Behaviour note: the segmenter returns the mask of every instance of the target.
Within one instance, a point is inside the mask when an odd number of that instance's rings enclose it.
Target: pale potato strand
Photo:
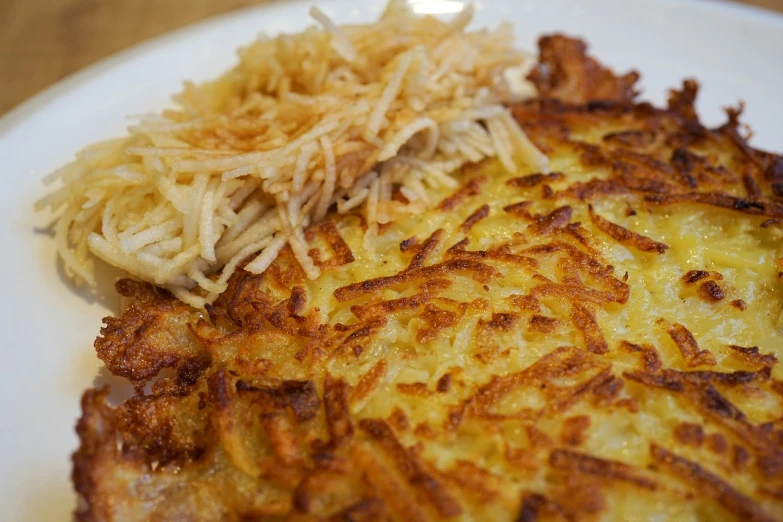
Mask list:
[[[245,270],[263,273],[287,245],[309,278],[317,278],[321,271],[310,257],[304,229],[325,217],[332,208],[340,214],[360,210],[366,219],[369,239],[378,231],[378,225],[421,211],[433,203],[427,187],[456,187],[451,171],[493,156],[509,171],[524,166],[546,171],[547,161],[520,129],[502,103],[533,95],[532,86],[509,71],[525,71],[533,61],[512,47],[513,34],[508,27],[469,32],[473,9],[467,8],[448,23],[432,17],[415,17],[404,0],[392,0],[378,22],[362,25],[336,26],[323,11],[314,8],[310,13],[321,26],[274,38],[264,37],[240,51],[239,65],[218,80],[200,85],[188,84],[177,98],[181,108],[139,118],[125,138],[91,146],[78,154],[76,161],[46,178],[62,185],[36,204],[60,213],[55,228],[56,244],[69,276],[94,285],[92,255],[164,288],[195,307],[214,301],[242,261],[252,258]]]

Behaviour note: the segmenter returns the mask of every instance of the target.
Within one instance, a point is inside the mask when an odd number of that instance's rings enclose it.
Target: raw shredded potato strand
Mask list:
[[[404,1],[392,0],[377,23],[338,27],[318,8],[310,11],[321,27],[311,27],[299,34],[264,37],[239,52],[240,63],[218,80],[201,85],[188,84],[176,99],[181,108],[140,118],[128,137],[91,146],[77,155],[77,160],[47,178],[47,183],[60,182],[61,186],[36,204],[59,213],[55,242],[70,277],[94,285],[92,255],[167,289],[196,308],[213,301],[226,287],[226,281],[243,260],[255,254],[245,269],[260,274],[288,244],[309,278],[317,278],[321,271],[309,256],[303,228],[322,219],[335,204],[338,213],[361,211],[367,221],[368,236],[381,224],[424,211],[435,201],[427,191],[455,185],[449,173],[466,164],[497,156],[509,171],[522,166],[547,171],[547,161],[514,122],[502,104],[532,95],[531,85],[508,82],[509,71],[526,69],[532,60],[513,48],[511,28],[465,32],[473,14],[470,7],[448,23],[432,17],[414,17]]]

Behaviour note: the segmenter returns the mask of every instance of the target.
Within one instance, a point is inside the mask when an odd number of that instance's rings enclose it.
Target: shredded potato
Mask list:
[[[533,61],[513,48],[511,27],[465,32],[473,12],[469,7],[449,23],[430,17],[414,17],[404,1],[392,1],[377,23],[337,27],[322,11],[313,8],[310,15],[321,25],[296,34],[262,38],[240,52],[240,63],[218,80],[198,86],[189,83],[176,99],[180,108],[140,119],[126,138],[96,144],[79,153],[75,161],[47,178],[48,183],[59,181],[61,186],[36,204],[57,212],[56,245],[70,277],[94,285],[92,255],[166,289],[197,308],[214,300],[240,262],[251,257],[246,269],[257,274],[265,270],[287,244],[310,279],[318,278],[321,270],[311,257],[303,230],[335,208],[340,213],[362,211],[370,238],[379,225],[426,210],[433,201],[427,192],[456,184],[448,174],[466,164],[497,156],[508,171],[522,166],[545,171],[548,160],[529,141],[502,104],[533,95],[532,85],[517,81]]]

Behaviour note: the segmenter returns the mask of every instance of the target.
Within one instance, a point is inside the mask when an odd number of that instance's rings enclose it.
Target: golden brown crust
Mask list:
[[[703,365],[712,365],[716,364],[715,358],[708,350],[700,350],[696,341],[692,334],[683,325],[675,323],[667,328],[667,332],[679,349],[688,366],[693,367]]]
[[[189,307],[166,293],[158,290],[150,285],[129,280],[121,280],[117,285],[117,291],[125,297],[134,299],[121,318],[108,317],[103,320],[105,325],[101,330],[101,336],[94,342],[98,356],[113,374],[127,378],[137,387],[141,387],[164,368],[178,367],[185,369],[180,380],[191,380],[198,377],[196,368],[209,363],[204,360],[204,354],[198,349],[188,350],[188,343],[180,343],[167,334],[173,326],[171,322],[180,320],[189,313]]]
[[[76,430],[82,444],[73,456],[72,481],[82,504],[77,510],[76,517],[80,522],[90,522],[111,519],[111,498],[104,495],[101,485],[101,464],[108,447],[111,443],[116,429],[114,425],[110,409],[106,403],[106,398],[109,392],[108,387],[100,390],[87,390],[81,400],[82,416],[77,423]]]
[[[471,179],[451,195],[440,202],[437,207],[439,210],[448,211],[453,209],[458,205],[462,204],[464,201],[472,196],[475,196],[481,193],[482,186],[486,184],[487,180],[487,176],[478,176]]]
[[[490,209],[489,204],[485,204],[478,208],[465,220],[461,226],[462,232],[469,232],[472,227],[481,220],[485,218],[489,215]]]
[[[349,246],[342,237],[333,221],[328,220],[307,230],[306,235],[306,239],[312,243],[318,233],[322,235],[326,243],[333,252],[332,258],[327,260],[323,260],[320,249],[311,249],[308,253],[316,265],[320,268],[336,268],[353,262],[355,258]]]
[[[631,72],[623,76],[618,76],[587,55],[587,45],[580,40],[570,38],[557,34],[540,38],[538,43],[540,55],[539,63],[528,77],[536,86],[541,96],[578,104],[597,101],[608,101],[622,103],[631,102],[636,94],[634,86],[639,77],[638,73]]]
[[[587,350],[596,354],[605,354],[608,350],[608,346],[593,313],[584,307],[574,304],[571,315],[571,319],[575,325],[582,333]]]

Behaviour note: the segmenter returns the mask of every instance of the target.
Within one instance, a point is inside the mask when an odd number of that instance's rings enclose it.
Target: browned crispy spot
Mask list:
[[[247,392],[257,394],[256,400],[264,401],[276,409],[290,409],[296,419],[302,421],[309,420],[316,415],[320,407],[320,401],[312,381],[300,381],[288,380],[284,381],[278,386],[274,386],[262,384],[255,385],[243,380],[236,380],[236,391],[240,394]]]
[[[422,307],[432,299],[433,295],[425,292],[408,297],[406,297],[364,305],[356,305],[351,307],[352,313],[358,318],[364,320],[373,317],[379,317],[384,316],[398,312],[413,310]]]
[[[605,134],[602,139],[605,143],[636,149],[642,149],[653,144],[656,138],[656,131],[648,129],[630,129],[632,130],[615,131]]]
[[[645,196],[645,201],[652,204],[661,205],[670,205],[687,202],[703,204],[754,215],[767,215],[775,217],[779,217],[783,216],[783,211],[776,206],[769,203],[763,203],[741,199],[727,194],[714,192],[707,193],[658,194],[652,194]]]
[[[400,408],[395,406],[389,418],[388,419],[388,423],[398,432],[402,432],[407,431],[410,427],[410,422],[408,418],[404,412]]]
[[[775,365],[778,361],[777,357],[773,354],[760,354],[758,346],[750,347],[743,347],[734,345],[730,345],[729,348],[731,349],[735,356],[748,363],[753,364],[757,364],[770,367]]]
[[[571,446],[579,446],[587,439],[586,432],[591,424],[589,416],[580,415],[578,416],[570,417],[564,420],[560,436],[561,441],[564,445]]]
[[[669,109],[677,114],[686,120],[693,120],[698,121],[698,117],[695,111],[695,102],[699,87],[698,83],[692,79],[684,80],[682,90],[672,90],[669,92],[668,105]]]
[[[246,273],[238,280],[238,288],[233,292],[230,287],[224,294],[230,296],[232,301],[225,305],[234,317],[238,314],[231,309],[237,310],[242,305],[247,305],[248,301],[252,301],[252,296],[242,291],[244,286],[256,286],[262,276],[275,287],[281,290],[286,290],[295,285],[302,285],[308,278],[298,262],[296,262],[290,245],[283,248],[278,257],[281,261],[270,266],[263,276]],[[219,305],[218,301],[214,304]]]
[[[618,76],[587,55],[587,47],[584,42],[558,34],[540,38],[538,43],[540,53],[539,64],[528,77],[536,86],[542,97],[553,98],[573,103],[585,103],[589,101],[599,100],[626,103],[632,101],[635,95],[634,86],[639,77],[638,73],[631,72],[623,76]]]
[[[648,237],[629,230],[606,219],[600,216],[594,212],[592,205],[588,207],[591,220],[596,227],[623,245],[635,248],[641,251],[648,252],[656,252],[661,255],[670,247],[663,243],[655,241]]]
[[[747,310],[746,309],[746,304],[744,300],[740,299],[736,299],[736,300],[731,301],[731,305],[738,310],[743,311]]]
[[[631,380],[651,387],[667,389],[673,391],[684,391],[684,386],[681,380],[675,375],[669,372],[624,372],[623,375],[627,378]]]
[[[530,441],[534,447],[542,446],[543,447],[550,447],[554,445],[554,441],[545,433],[534,426],[527,426],[526,429],[527,434]]]
[[[546,511],[550,504],[549,500],[541,494],[528,494],[523,497],[518,516],[516,517],[515,522],[535,522],[539,521],[539,515]]]
[[[399,273],[395,275],[371,279],[339,288],[333,293],[339,301],[346,301],[368,293],[373,293],[387,287],[413,280],[433,278],[443,274],[457,272],[473,272],[475,276],[487,279],[499,274],[494,268],[482,263],[466,259],[454,259],[441,263]]]
[[[464,221],[460,227],[461,230],[466,233],[477,223],[489,215],[490,209],[488,204],[485,204],[478,208]]]
[[[539,300],[535,297],[531,295],[525,295],[513,294],[509,298],[513,305],[523,310],[527,310],[535,312],[540,312],[540,305]]]
[[[418,244],[418,239],[414,236],[412,237],[404,240],[400,242],[400,249],[403,253],[407,251]]]
[[[362,376],[357,384],[350,393],[350,400],[353,402],[361,401],[367,398],[378,386],[386,374],[387,368],[387,363],[383,360],[381,360]]]
[[[563,230],[564,234],[572,237],[584,247],[587,252],[586,254],[591,256],[597,259],[601,258],[600,252],[591,244],[590,236],[587,231],[580,222],[575,223],[569,223]]]
[[[437,207],[440,210],[447,211],[452,210],[468,198],[480,194],[482,186],[487,182],[488,178],[485,176],[479,176],[471,179],[456,191],[455,193],[441,201]]]
[[[547,297],[552,298],[560,298],[567,302],[589,302],[598,305],[603,305],[616,299],[611,294],[597,290],[581,285],[577,285],[550,283],[545,283],[536,286],[531,291],[532,297],[541,298]]]
[[[548,174],[536,173],[520,177],[512,178],[506,181],[506,185],[517,188],[531,188],[545,182],[553,182],[564,178],[563,173],[553,172]]]
[[[451,373],[445,373],[438,381],[436,387],[436,391],[439,393],[448,393],[451,388],[452,381],[452,377]]]
[[[743,371],[721,372],[705,371],[679,372],[683,377],[692,382],[712,383],[730,386],[738,386],[756,381],[766,381],[770,378],[771,369],[766,367],[756,371]]]
[[[589,200],[598,195],[604,195],[627,194],[632,190],[613,180],[592,179],[586,182],[575,182],[561,192],[563,195],[575,198],[582,201]]]
[[[682,281],[687,284],[695,284],[695,283],[711,276],[711,273],[706,271],[700,270],[691,270],[682,276]]]
[[[626,282],[619,280],[612,275],[614,268],[602,263],[599,257],[564,242],[557,241],[549,244],[539,245],[522,250],[525,254],[537,256],[564,254],[558,261],[557,269],[563,273],[563,285],[548,282],[538,286],[530,294],[538,296],[538,292],[551,291],[555,295],[571,301],[590,301],[600,305],[610,302],[626,303],[630,295],[630,289]],[[600,291],[590,288],[580,280],[584,277],[592,279],[604,290]]]
[[[370,341],[377,332],[386,324],[388,319],[385,317],[374,316],[362,323],[350,326],[324,344],[324,348],[336,345],[333,354],[341,355],[353,353],[355,357],[359,357],[364,350],[363,345]]]
[[[692,334],[682,325],[678,323],[674,323],[667,328],[667,332],[678,347],[689,368],[702,365],[715,365],[716,361],[710,352],[706,350],[700,350],[696,341]]]
[[[532,201],[523,201],[516,203],[508,205],[503,207],[503,210],[508,213],[525,217],[530,218],[531,215],[527,209],[532,205]]]
[[[702,157],[695,154],[683,147],[678,147],[673,152],[671,158],[671,165],[680,177],[683,184],[692,189],[698,187],[698,182],[695,170],[698,168],[704,168],[705,161]]]
[[[593,313],[586,308],[579,305],[573,305],[571,315],[571,320],[582,334],[587,350],[597,354],[603,354],[608,352],[608,346]]]
[[[350,416],[350,412],[348,404],[349,387],[342,379],[334,379],[331,375],[327,373],[324,383],[324,404],[327,424],[330,436],[330,443],[332,447],[337,447],[345,443],[352,437],[354,429]]]
[[[471,462],[463,460],[458,460],[451,469],[439,472],[443,477],[457,485],[459,488],[468,493],[476,496],[483,502],[490,502],[497,498],[499,489],[503,487],[502,478]]]
[[[699,494],[713,499],[726,509],[744,521],[755,522],[774,522],[773,518],[766,513],[761,506],[748,497],[737,490],[718,476],[702,467],[698,464],[675,454],[655,443],[651,443],[650,449],[652,458],[667,471],[681,478],[693,487]]]
[[[516,448],[507,444],[504,453],[504,458],[507,463],[515,468],[530,472],[536,472],[539,467],[535,453],[533,450],[526,448]]]
[[[425,306],[424,313],[420,316],[426,325],[418,331],[416,335],[417,342],[425,343],[433,339],[444,329],[454,325],[459,321],[459,315],[455,312],[441,308],[433,304],[429,304]]]
[[[659,353],[657,351],[652,345],[638,345],[624,340],[619,342],[621,348],[631,353],[641,353],[644,368],[649,372],[656,372],[661,369],[662,365]]]
[[[710,280],[703,283],[699,286],[699,294],[704,301],[713,303],[721,301],[724,297],[723,289],[714,281]]]
[[[328,220],[307,230],[306,237],[310,241],[317,231],[322,234],[334,254],[332,258],[327,260],[321,259],[321,255],[319,249],[313,249],[309,253],[316,265],[322,268],[335,268],[354,262],[354,257],[352,251],[340,234],[335,224],[332,220]]]
[[[554,332],[560,325],[560,321],[554,318],[538,315],[533,315],[528,322],[528,328],[531,330],[546,334]]]
[[[426,397],[432,393],[428,388],[426,383],[420,382],[414,383],[396,383],[396,390],[405,395]]]
[[[606,508],[606,502],[600,486],[574,474],[566,477],[562,484],[553,489],[551,498],[537,493],[528,493],[524,492],[520,508],[515,522],[567,522],[579,520],[592,520]]]
[[[733,468],[737,471],[743,471],[746,467],[751,458],[749,451],[742,446],[736,445],[733,447],[732,464]]]
[[[426,259],[435,251],[443,234],[443,229],[437,229],[425,240],[417,250],[416,253],[408,266],[407,270],[413,270],[421,267]]]
[[[533,234],[538,235],[546,235],[550,234],[556,230],[565,227],[570,221],[572,214],[572,210],[570,206],[562,206],[545,215],[534,216],[534,223],[529,227],[529,231]]]
[[[512,253],[506,248],[501,247],[492,249],[487,251],[472,251],[465,248],[469,243],[468,237],[460,241],[448,249],[447,254],[451,257],[453,257],[478,261],[491,260],[506,264],[520,266],[530,270],[534,269],[538,267],[538,262],[533,258]]]
[[[517,322],[519,318],[516,314],[505,312],[507,313],[493,313],[491,319],[488,321],[480,320],[480,326],[499,331],[508,331],[512,329]]]
[[[658,489],[656,482],[640,476],[634,467],[621,462],[600,458],[571,450],[557,449],[551,452],[548,464],[554,468],[574,472],[579,472],[606,479],[620,481],[635,485],[641,488],[654,491]]]
[[[722,454],[726,452],[728,448],[728,443],[724,435],[720,433],[714,433],[706,436],[707,448],[712,452],[718,454]]]
[[[417,436],[422,437],[426,439],[434,440],[437,438],[438,434],[426,421],[421,423],[420,423],[415,427],[414,432]]]
[[[442,278],[435,278],[422,282],[419,286],[420,289],[424,291],[430,291],[434,292],[446,289],[451,287],[453,283],[451,280]]]
[[[256,296],[250,303],[250,307],[253,311],[244,312],[243,324],[256,323],[255,327],[260,329],[259,321],[263,318],[276,328],[290,335],[301,336],[311,338],[317,338],[323,331],[323,325],[320,324],[316,309],[305,315],[299,315],[304,311],[306,300],[306,293],[302,287],[294,286],[288,298],[276,303],[266,296]]]
[[[378,420],[364,419],[358,424],[384,451],[390,457],[401,474],[411,486],[433,505],[440,515],[445,517],[456,516],[462,513],[462,509],[459,504],[435,478],[425,470],[417,457],[403,446],[397,439],[389,426],[385,422]]]
[[[552,396],[548,404],[537,413],[538,416],[549,415],[553,415],[557,413],[564,413],[584,398],[593,392],[602,390],[613,378],[610,368],[604,367],[597,371],[586,373],[592,376],[573,386],[565,386],[556,388],[548,393]]]
[[[675,429],[674,435],[680,443],[697,447],[700,447],[704,441],[704,432],[702,426],[698,424],[683,422],[678,425]]]

